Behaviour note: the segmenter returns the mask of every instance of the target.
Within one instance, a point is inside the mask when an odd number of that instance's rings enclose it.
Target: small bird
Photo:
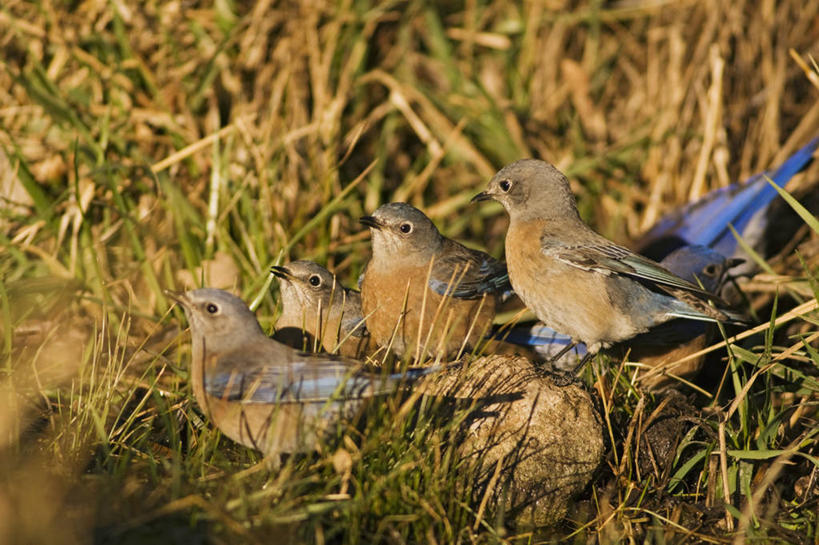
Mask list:
[[[761,255],[767,258],[767,240],[789,235],[774,207],[778,193],[770,186],[764,173],[755,175],[743,182],[713,190],[695,201],[673,210],[661,218],[633,244],[632,249],[643,256],[659,261],[661,265],[685,280],[695,282],[693,273],[701,279],[709,277],[701,268],[709,266],[731,271],[731,278],[752,274],[758,267],[754,260],[749,259],[729,228],[733,227],[747,244]],[[516,345],[533,348],[539,356],[550,360],[572,342],[570,337],[538,323],[534,325],[503,328],[493,334],[492,338],[505,340]],[[819,144],[819,138],[814,138],[768,174],[771,181],[781,188],[809,165]],[[585,345],[581,343],[553,364],[562,369],[572,368],[587,353]],[[702,324],[690,320],[684,328],[680,319],[670,322],[669,329],[679,331],[686,328],[706,330]],[[722,278],[717,291],[704,282],[706,289],[722,296],[737,295],[730,290],[722,290],[726,279]],[[650,332],[639,336],[634,344],[649,342]],[[658,338],[668,347],[667,336],[660,334]],[[669,353],[667,360],[678,359]],[[693,260],[683,259],[696,253]]]
[[[379,370],[370,371],[359,362],[327,354],[310,354],[298,351],[266,336],[253,313],[241,299],[223,290],[203,288],[183,293],[165,292],[183,307],[191,329],[192,359],[190,379],[194,395],[201,409],[225,435],[242,445],[262,451],[276,464],[280,454],[315,450],[325,435],[340,418],[354,418],[364,402],[376,396],[387,394],[438,369],[411,369],[402,374],[383,375]]]
[[[709,322],[681,319],[674,319],[652,328],[648,332],[640,334],[612,348],[615,357],[623,357],[629,351],[629,360],[642,363],[645,368],[653,368],[676,361],[704,348],[714,335],[716,329]],[[743,262],[738,258],[727,258],[705,246],[681,246],[660,262],[662,266],[683,279],[701,286],[708,291],[720,295],[725,284],[733,277],[732,270]],[[500,330],[496,335],[507,342],[532,348],[539,357],[549,361],[554,368],[561,371],[568,371],[577,367],[578,363],[587,353],[586,345],[580,343],[557,359],[556,355],[567,346],[572,344],[572,337],[557,332],[541,323],[532,325],[512,327],[509,331]],[[704,356],[667,370],[678,376],[690,379],[700,370],[704,362]],[[653,389],[671,383],[666,375],[648,380],[645,384]]]
[[[361,296],[359,292],[347,288],[338,283],[335,276],[322,266],[310,261],[298,260],[283,266],[273,266],[271,272],[281,280],[282,313],[276,322],[274,338],[296,348],[311,348],[317,338],[326,351],[349,357],[362,357],[367,353],[370,337],[366,328],[361,306]]]
[[[490,327],[495,314],[497,301],[510,287],[505,265],[485,253],[470,249],[441,235],[431,220],[419,210],[407,203],[391,203],[380,206],[372,215],[360,218],[361,223],[370,228],[372,235],[372,256],[361,279],[362,307],[370,333],[380,346],[389,348],[400,357],[413,354],[419,358],[429,355],[447,357],[475,347]]]
[[[592,230],[580,218],[567,178],[551,164],[536,159],[523,159],[502,168],[489,182],[487,190],[475,196],[472,201],[495,199],[503,205],[511,218],[506,238],[506,255],[509,278],[516,294],[546,325],[586,345],[590,355],[647,331],[652,327],[676,318],[744,323],[744,316],[730,310],[718,296],[680,278],[658,264],[610,241]]]

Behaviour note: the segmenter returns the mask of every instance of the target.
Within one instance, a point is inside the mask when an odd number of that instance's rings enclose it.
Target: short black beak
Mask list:
[[[289,279],[292,275],[290,271],[286,267],[280,266],[272,266],[270,272],[275,276],[281,279]]]
[[[174,291],[165,289],[163,291],[165,295],[179,305],[184,308],[188,305],[188,300],[184,292]]]
[[[731,258],[726,261],[726,265],[724,269],[729,270],[740,265],[744,264],[746,260],[742,258]]]
[[[484,192],[479,193],[472,198],[470,202],[472,203],[490,200],[493,198],[488,192],[484,191]]]
[[[376,218],[372,216],[364,216],[359,218],[359,222],[363,225],[367,226],[367,227],[380,230],[382,226],[380,222]]]

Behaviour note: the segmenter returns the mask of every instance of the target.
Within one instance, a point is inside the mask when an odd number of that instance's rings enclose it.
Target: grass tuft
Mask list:
[[[569,174],[584,218],[608,237],[627,243],[668,210],[699,195],[775,165],[819,132],[817,3],[803,2],[551,2],[330,2],[52,2],[11,0],[0,6],[0,316],[3,329],[0,398],[0,543],[181,541],[329,543],[760,542],[814,543],[817,538],[817,447],[819,238],[811,196],[819,169],[815,164],[786,191],[806,204],[789,239],[771,249],[764,273],[740,285],[755,313],[768,322],[710,348],[706,374],[681,395],[655,395],[640,390],[636,368],[600,357],[583,381],[598,397],[609,448],[603,466],[558,528],[516,528],[512,514],[485,502],[476,462],[455,455],[467,406],[455,406],[446,420],[429,399],[407,409],[399,396],[371,409],[362,426],[343,425],[318,455],[293,457],[276,473],[258,454],[231,443],[204,420],[188,388],[188,343],[162,291],[206,285],[231,289],[251,302],[267,330],[277,315],[278,291],[268,289],[270,264],[305,257],[329,266],[345,285],[354,285],[369,255],[368,238],[356,221],[382,203],[400,198],[428,212],[444,234],[502,257],[506,219],[498,207],[470,207],[469,200],[502,164],[528,155],[547,159]]]

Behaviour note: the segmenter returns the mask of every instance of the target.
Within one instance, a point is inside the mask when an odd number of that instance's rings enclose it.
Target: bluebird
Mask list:
[[[280,454],[312,451],[340,418],[353,418],[368,399],[392,392],[400,385],[414,381],[436,369],[412,369],[403,374],[386,375],[370,372],[358,362],[329,354],[311,354],[298,351],[266,336],[252,312],[241,299],[222,290],[203,288],[179,294],[167,293],[183,307],[191,329],[192,359],[190,379],[194,395],[201,409],[225,435],[245,446],[259,450],[276,462]]]
[[[730,310],[719,297],[675,275],[655,262],[615,244],[593,231],[580,218],[567,178],[553,166],[541,160],[523,159],[504,167],[490,181],[486,191],[475,196],[475,201],[496,199],[504,206],[511,219],[506,238],[506,254],[509,278],[516,294],[547,326],[586,344],[589,355],[645,332],[652,327],[676,318],[744,323],[744,317]]]
[[[474,348],[491,326],[499,296],[510,288],[505,265],[485,253],[470,249],[441,235],[435,225],[421,211],[406,203],[390,203],[381,206],[370,216],[359,219],[372,232],[372,257],[365,269],[361,282],[362,306],[371,335],[380,346],[389,348],[400,357],[407,355],[453,356],[463,349]]]
[[[621,344],[616,356],[624,356],[627,349],[631,351],[628,359],[640,362],[646,367],[654,367],[675,361],[700,350],[713,338],[714,330],[707,322],[682,319],[675,319],[655,327]],[[705,246],[694,245],[680,247],[667,256],[660,264],[681,278],[702,287],[712,293],[721,294],[724,285],[733,277],[731,271],[743,261],[739,258],[727,258]],[[548,360],[559,370],[569,370],[575,368],[577,364],[587,353],[585,345],[581,343],[566,351],[556,360],[561,351],[572,345],[572,338],[539,323],[534,325],[514,327],[508,332],[499,331],[498,336],[508,342],[534,348],[539,356]],[[685,362],[685,368],[672,369],[675,375],[688,378],[698,372],[704,362],[704,357]],[[667,382],[664,376],[662,380],[653,380],[650,385],[656,387]]]
[[[636,242],[635,247],[638,252],[650,258],[660,260],[673,250],[684,245],[698,245],[710,247],[725,257],[745,259],[743,274],[751,272],[753,262],[739,245],[728,226],[732,226],[750,247],[760,252],[766,232],[770,227],[771,205],[778,194],[768,182],[766,177],[780,187],[784,187],[790,179],[809,165],[819,144],[819,138],[815,138],[791,156],[775,171],[755,175],[742,183],[736,183],[710,192],[701,198],[662,217]]]
[[[679,276],[693,282],[697,267],[708,252],[705,248],[711,245],[719,250],[711,255],[712,266],[730,269],[732,278],[753,273],[756,264],[747,257],[728,227],[732,225],[745,242],[764,256],[763,239],[772,227],[773,205],[777,193],[766,180],[766,174],[777,186],[784,187],[791,178],[809,165],[819,144],[819,138],[815,138],[788,158],[780,167],[767,173],[757,174],[744,182],[713,190],[699,199],[672,211],[658,220],[633,246],[639,254],[660,261],[663,266]],[[517,326],[508,331],[495,332],[495,336],[516,344],[535,348],[540,355],[549,359],[571,344],[571,338],[539,324],[532,326]],[[568,365],[586,353],[585,345],[580,344],[558,362]],[[683,263],[682,256],[696,256],[692,263]],[[683,327],[679,321],[674,321],[668,329]],[[702,325],[690,324],[684,327],[702,329]],[[670,263],[664,258],[676,254]],[[690,248],[686,251],[674,252],[681,248]],[[780,221],[777,230],[783,229]],[[699,278],[708,276],[700,273]]]
[[[298,348],[311,347],[317,339],[326,351],[349,357],[360,357],[367,353],[370,338],[361,308],[361,296],[359,292],[342,286],[327,269],[311,261],[299,260],[284,266],[273,266],[271,272],[281,280],[282,313],[276,323],[275,339]]]

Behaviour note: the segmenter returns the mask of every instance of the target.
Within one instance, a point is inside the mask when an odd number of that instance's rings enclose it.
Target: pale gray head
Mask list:
[[[443,238],[437,228],[425,214],[416,208],[406,203],[390,203],[380,206],[371,216],[360,217],[360,222],[370,228],[372,234],[373,258],[397,260],[410,259],[421,259],[427,261],[438,252],[443,243]]]
[[[304,310],[309,309],[317,311],[319,307],[325,310],[330,308],[332,301],[343,301],[343,289],[336,281],[335,276],[322,266],[310,261],[300,260],[289,263],[285,266],[273,266],[271,272],[281,280],[281,290],[283,309],[283,314],[303,315]]]
[[[228,351],[242,348],[251,340],[260,336],[266,338],[254,314],[241,299],[223,290],[208,288],[203,288],[181,293],[165,292],[182,306],[190,325],[193,339],[204,338],[209,346],[221,351]]]
[[[495,199],[503,205],[512,219],[528,220],[533,219],[560,220],[565,219],[572,220],[579,219],[575,198],[571,191],[568,179],[554,166],[544,161],[535,159],[522,159],[505,166],[492,177],[485,191],[475,196],[472,201]]]

